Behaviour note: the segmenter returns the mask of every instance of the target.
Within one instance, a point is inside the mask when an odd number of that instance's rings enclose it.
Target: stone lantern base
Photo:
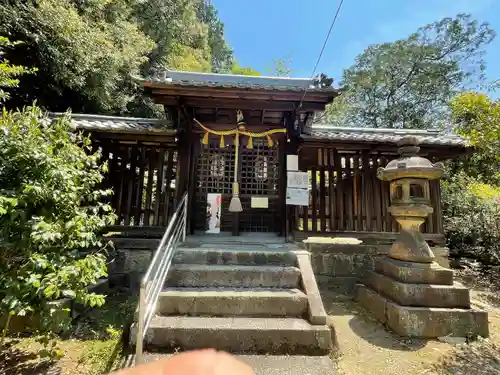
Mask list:
[[[488,337],[488,317],[487,312],[471,308],[469,290],[461,284],[453,281],[453,275],[452,271],[441,266],[434,262],[430,263],[419,263],[402,261],[387,257],[376,261],[375,271],[368,274],[363,286],[357,285],[356,298],[359,303],[374,314],[377,319],[402,336],[433,338],[445,336],[466,337],[473,337],[477,336]]]

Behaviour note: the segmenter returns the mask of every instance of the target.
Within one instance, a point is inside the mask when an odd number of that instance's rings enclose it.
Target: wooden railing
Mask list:
[[[116,224],[123,226],[161,226],[165,227],[168,223],[176,208],[176,186],[177,148],[151,145],[117,143],[102,145],[104,158],[108,160],[109,173],[104,184],[106,188],[111,188],[114,192],[111,203],[118,217]]]
[[[399,231],[398,224],[388,211],[389,203],[389,183],[380,181],[376,176],[376,172],[379,167],[384,167],[395,155],[389,155],[371,154],[367,152],[343,152],[335,149],[319,148],[318,152],[317,165],[302,163],[301,169],[310,173],[310,194],[308,207],[297,207],[296,212],[296,230],[300,231],[325,233],[332,232],[395,232]],[[432,204],[435,209],[433,213],[422,227],[423,233],[443,233],[442,220],[440,206],[440,191],[438,180],[430,183]]]

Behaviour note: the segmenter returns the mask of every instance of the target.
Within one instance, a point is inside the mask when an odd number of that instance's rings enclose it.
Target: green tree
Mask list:
[[[234,60],[233,52],[226,42],[224,34],[224,25],[219,19],[217,10],[209,0],[198,0],[197,11],[198,19],[208,27],[208,44],[211,50],[212,62],[212,71],[218,73],[229,73]]]
[[[208,35],[208,27],[197,19],[197,12],[198,0],[146,0],[137,3],[135,7],[135,14],[143,32],[156,42],[156,46],[149,55],[149,61],[143,70],[146,75],[167,68],[190,71],[211,72],[211,54]]]
[[[232,65],[231,73],[237,75],[257,76],[261,76],[261,74],[250,67],[241,67],[238,62],[234,62],[233,67]]]
[[[469,176],[473,176],[483,182],[496,185],[500,185],[500,101],[492,99],[485,94],[470,92],[465,92],[456,96],[450,103],[454,123],[458,132],[469,139],[471,144],[475,149],[475,153],[455,162],[454,166],[455,170],[464,170]]]
[[[488,265],[495,264],[500,264],[500,187],[485,184],[472,177],[468,176],[462,171],[448,173],[445,179],[441,181],[444,227],[448,245],[453,253],[464,256],[473,257]]]
[[[52,325],[54,313],[61,318],[61,311],[48,305],[49,301],[67,297],[83,305],[98,306],[104,304],[104,296],[89,292],[86,287],[106,275],[106,255],[97,233],[104,227],[113,223],[115,217],[109,205],[101,199],[112,192],[98,188],[108,167],[101,163],[101,152],[92,153],[90,140],[78,133],[71,132],[69,117],[64,117],[50,122],[39,109],[32,107],[19,112],[3,112],[0,120],[0,313],[20,316],[33,314],[42,317],[43,329],[61,329],[67,326],[68,320],[57,321],[57,326]],[[99,249],[81,254],[84,249]]]
[[[0,36],[0,105],[6,100],[10,98],[10,94],[3,89],[10,89],[18,87],[19,82],[19,78],[21,75],[34,72],[34,69],[28,69],[22,66],[18,66],[10,64],[8,60],[3,59],[3,55],[5,54],[4,49],[14,47],[17,43],[10,42],[7,38]]]
[[[36,2],[8,1],[0,4],[0,34],[24,43],[17,48],[7,52],[5,57],[14,64],[39,69],[36,76],[24,76],[21,80],[19,87],[13,94],[9,105],[21,107],[37,99],[39,104],[53,111],[65,111],[68,107],[78,112],[103,113],[117,113],[125,111],[134,85],[129,75],[135,73],[146,60],[146,54],[153,48],[154,43],[142,33],[131,19],[132,13],[128,0],[96,0],[90,1],[68,0],[45,0]]]
[[[293,70],[291,67],[291,63],[292,57],[290,53],[283,58],[278,58],[273,60],[274,70],[273,68],[272,74],[279,77],[289,77]]]
[[[355,64],[344,71],[342,80],[340,84],[344,91],[344,102],[348,108],[341,115],[345,115],[345,123],[355,126],[401,128],[431,128],[439,126],[448,116],[448,101],[466,85],[470,85],[481,79],[484,68],[482,54],[484,47],[494,38],[495,33],[486,23],[480,24],[468,15],[460,14],[453,18],[446,18],[421,28],[406,39],[393,42],[372,45],[356,58]],[[336,112],[330,111],[323,121],[332,122]]]
[[[202,72],[219,71],[230,72],[234,55],[224,39],[224,27],[218,17],[215,7],[207,0],[147,0],[141,1],[119,0],[46,0],[36,2],[4,1],[0,6],[0,34],[23,43],[19,48],[6,50],[6,58],[13,64],[39,69],[36,77],[23,77],[8,104],[11,108],[31,104],[34,99],[43,107],[52,111],[64,111],[69,108],[76,112],[115,114],[127,114],[137,116],[160,116],[164,113],[150,100],[143,96],[141,90],[130,76],[148,76],[166,68]]]

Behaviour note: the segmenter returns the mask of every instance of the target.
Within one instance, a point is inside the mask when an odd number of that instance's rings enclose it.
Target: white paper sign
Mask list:
[[[298,171],[298,155],[287,155],[287,161],[286,159],[287,165],[287,171]]]
[[[206,233],[213,233],[217,234],[220,233],[221,204],[222,196],[221,194],[213,193],[207,193],[207,202],[206,221],[207,221],[206,228]]]
[[[309,189],[309,176],[307,172],[296,172],[291,171],[287,172],[287,187],[294,188]]]
[[[309,204],[309,193],[308,189],[304,189],[294,188],[289,187],[286,191],[286,204],[289,205],[304,206],[308,206]]]
[[[268,208],[268,197],[258,197],[252,196],[251,199],[251,208]]]

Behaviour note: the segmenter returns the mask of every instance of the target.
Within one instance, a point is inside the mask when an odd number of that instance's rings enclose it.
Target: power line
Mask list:
[[[333,28],[336,22],[342,6],[344,0],[340,0],[340,1],[333,19],[331,23],[330,27],[324,42],[317,60],[312,73],[311,75],[311,79],[313,79],[320,61],[321,59],[327,44]],[[302,105],[302,103],[307,93],[308,89],[309,88],[306,88],[299,104],[298,108],[300,109]]]

